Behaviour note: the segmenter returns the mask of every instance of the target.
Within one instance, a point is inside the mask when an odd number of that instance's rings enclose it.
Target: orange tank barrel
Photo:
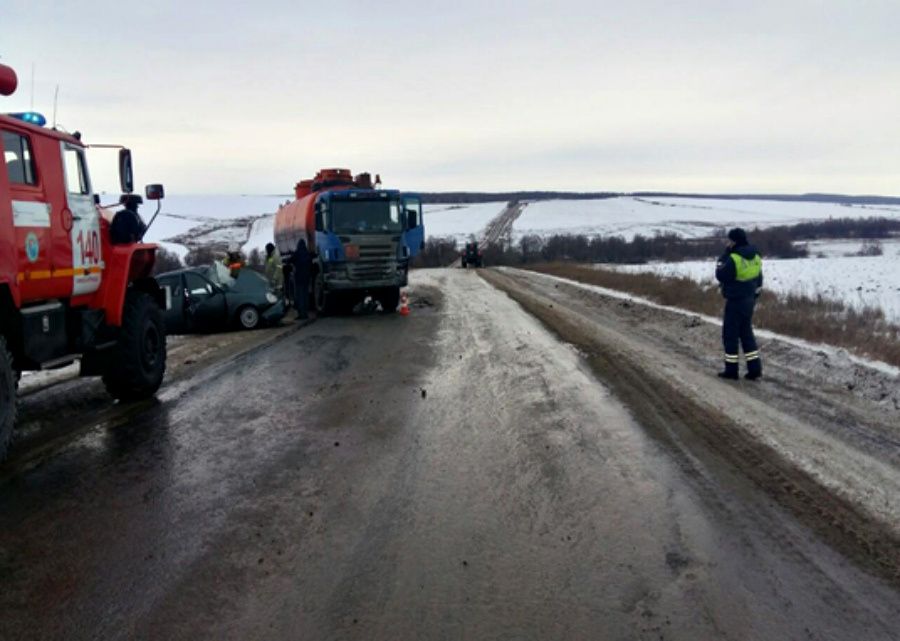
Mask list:
[[[10,67],[0,64],[0,95],[8,96],[13,94],[16,90],[18,82],[17,76],[14,70]]]
[[[338,191],[355,188],[364,189],[371,189],[373,185],[370,173],[362,173],[355,177],[349,169],[339,168],[321,169],[313,179],[305,179],[296,183],[294,188],[296,200],[280,208],[276,214],[274,237],[275,243],[280,253],[287,256],[293,253],[301,239],[305,240],[310,251],[315,251],[315,203],[320,191]],[[376,183],[381,181],[376,177]]]
[[[283,207],[276,213],[274,238],[277,249],[283,254],[289,255],[293,253],[301,239],[305,240],[310,251],[315,250],[315,220],[314,207],[316,198],[316,194],[310,194]]]

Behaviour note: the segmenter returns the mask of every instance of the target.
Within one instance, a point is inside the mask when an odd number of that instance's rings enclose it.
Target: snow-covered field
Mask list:
[[[764,279],[766,288],[781,293],[793,292],[812,295],[819,294],[858,307],[865,305],[881,307],[890,319],[900,323],[900,239],[882,243],[884,256],[864,257],[847,255],[860,251],[861,243],[857,241],[809,243],[811,258],[786,260],[764,260]],[[630,272],[652,272],[663,275],[684,276],[700,282],[715,283],[715,259],[707,261],[620,266],[615,269]]]
[[[161,212],[147,234],[147,241],[158,243],[183,257],[189,249],[186,244],[171,241],[189,236],[192,244],[239,244],[247,254],[254,249],[262,251],[267,243],[274,239],[274,214],[290,197],[284,196],[173,196],[164,200]],[[478,236],[489,222],[504,209],[506,202],[464,205],[426,205],[424,212],[426,237],[448,237],[462,243],[473,235]],[[154,203],[145,203],[141,213],[148,223],[155,210]]]
[[[241,245],[247,243],[246,252],[261,243],[260,250],[270,239],[254,238],[254,234],[242,220],[237,225],[229,225],[227,221],[274,214],[282,203],[290,199],[289,195],[273,196],[176,196],[166,196],[162,203],[161,212],[152,225],[146,237],[149,242],[158,242],[168,249],[174,251],[183,257],[189,249],[184,245],[165,241],[189,233],[199,242],[235,242]],[[142,217],[148,223],[156,210],[155,203],[146,201],[141,210]]]
[[[611,236],[618,235],[630,240],[636,235],[652,236],[656,234],[673,233],[686,238],[705,237],[734,226],[751,228],[790,224],[810,220],[876,217],[900,218],[900,206],[888,207],[848,206],[828,203],[674,198],[648,198],[621,197],[599,200],[561,200],[531,202],[514,224],[513,231],[516,238],[530,233],[545,237],[555,234],[574,234]]]
[[[621,197],[601,200],[562,200],[529,202],[513,227],[515,239],[530,233],[546,237],[558,233],[597,235],[619,235],[629,239],[638,234],[674,233],[689,238],[704,237],[734,226],[753,228],[831,218],[900,217],[900,206],[850,206],[826,203],[737,200]],[[891,318],[900,319],[900,242],[884,244],[884,257],[844,257],[859,250],[859,243],[811,243],[809,260],[766,260],[767,286],[774,290],[824,294],[857,305],[867,304],[881,306]],[[163,201],[162,212],[146,237],[184,256],[188,249],[185,243],[200,244],[212,242],[241,245],[246,253],[263,247],[273,239],[274,213],[290,196],[170,196]],[[480,234],[488,223],[505,208],[505,201],[465,205],[425,205],[424,221],[427,237],[449,237],[460,243]],[[712,262],[694,262],[640,266],[626,268],[687,275],[698,280],[712,279]],[[142,213],[147,221],[155,210],[153,203],[145,203]],[[181,243],[165,242],[180,239]]]
[[[424,220],[426,236],[436,238],[452,238],[460,244],[466,241],[473,235],[478,237],[488,223],[503,211],[507,202],[492,202],[463,205],[426,205],[424,209]]]

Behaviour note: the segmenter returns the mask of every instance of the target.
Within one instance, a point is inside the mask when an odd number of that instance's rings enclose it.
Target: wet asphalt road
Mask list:
[[[429,300],[406,317],[379,315],[321,320],[270,345],[166,387],[156,404],[75,433],[70,443],[37,466],[6,475],[0,488],[0,639],[62,638],[533,639],[897,639],[899,593],[858,570],[727,469],[689,475],[588,372],[579,356],[472,272],[448,271],[415,275],[413,301]]]

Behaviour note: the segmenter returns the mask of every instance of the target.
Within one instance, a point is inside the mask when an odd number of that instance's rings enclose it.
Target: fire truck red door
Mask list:
[[[100,231],[100,215],[94,202],[84,152],[81,148],[62,142],[61,147],[66,184],[67,206],[72,215],[72,224],[71,235],[73,263],[73,296],[93,293],[100,287],[103,267]]]

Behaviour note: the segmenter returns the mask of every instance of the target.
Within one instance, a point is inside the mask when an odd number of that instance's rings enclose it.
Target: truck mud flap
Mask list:
[[[112,367],[116,352],[115,348],[117,344],[116,340],[97,346],[84,352],[81,358],[80,365],[80,376],[102,376]]]

